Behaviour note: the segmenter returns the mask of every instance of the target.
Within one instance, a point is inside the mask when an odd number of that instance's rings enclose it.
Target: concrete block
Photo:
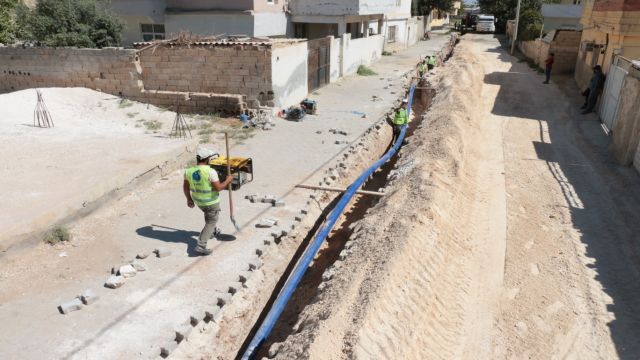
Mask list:
[[[170,340],[172,341],[168,341],[165,345],[161,346],[160,351],[160,355],[162,358],[166,358],[170,356],[170,354],[178,348],[179,344],[174,340]]]
[[[149,256],[149,252],[145,252],[147,251],[138,253],[136,257],[139,259],[145,259]]]
[[[227,292],[228,293],[221,293],[217,294],[216,298],[217,300],[217,306],[219,306],[221,308],[228,304],[230,304],[233,295],[232,294]]]
[[[263,244],[267,246],[271,245],[273,240],[271,239],[273,238],[267,238],[263,240]]]
[[[240,273],[238,277],[241,284],[246,284],[246,283],[251,276],[252,274],[253,273],[248,271],[244,271]]]
[[[277,200],[272,203],[272,205],[275,207],[283,207],[285,206],[285,202],[282,200]]]
[[[294,218],[295,221],[300,222],[303,220],[303,216],[301,215],[296,215]]]
[[[136,276],[137,272],[135,268],[130,264],[128,264],[120,267],[118,271],[118,274],[126,278],[130,278]]]
[[[159,258],[163,258],[171,255],[171,251],[165,248],[158,248],[154,250],[154,252],[157,256]]]
[[[99,298],[95,293],[94,291],[90,289],[86,289],[83,293],[78,296],[78,297],[84,305],[89,305],[93,303],[99,299]]]
[[[277,225],[279,220],[274,218],[264,218],[255,226],[262,228],[269,228],[274,226]]]
[[[81,310],[82,308],[82,301],[77,298],[73,300],[63,304],[59,305],[58,310],[59,310],[61,314],[65,314],[65,315],[71,312]]]
[[[198,310],[194,310],[190,315],[190,325],[195,327],[196,326],[202,321],[205,319],[206,315],[206,311],[204,309],[200,309]]]
[[[263,249],[259,248],[258,247],[255,251],[256,255],[259,257],[261,257],[264,253]]]
[[[142,261],[138,259],[135,259],[131,264],[132,267],[137,271],[146,271],[147,269],[147,268],[146,264]]]
[[[175,342],[179,344],[180,343],[185,340],[187,340],[193,329],[193,327],[189,321],[178,326],[174,329],[175,333]]]
[[[275,203],[277,199],[275,195],[266,195],[259,198],[259,201],[263,203],[271,203],[271,204]]]
[[[259,259],[254,259],[256,260],[251,260],[248,265],[249,272],[250,271],[255,271],[262,267],[262,261]]]
[[[215,305],[206,310],[205,311],[205,316],[204,321],[208,323],[209,322],[213,321],[220,312],[221,308],[220,306],[216,305]]]
[[[115,275],[111,275],[107,280],[104,286],[113,289],[115,289],[120,287],[125,284],[125,279],[123,276]]]

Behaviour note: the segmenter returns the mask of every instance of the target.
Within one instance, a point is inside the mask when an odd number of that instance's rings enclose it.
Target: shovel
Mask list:
[[[230,218],[232,223],[237,231],[241,231],[235,219],[234,214],[233,200],[232,191],[232,182],[228,186],[229,199],[230,213]],[[228,133],[225,132],[226,157],[227,161],[227,172],[228,176],[232,176],[231,171],[231,166],[230,164],[231,160],[229,148],[229,138]]]

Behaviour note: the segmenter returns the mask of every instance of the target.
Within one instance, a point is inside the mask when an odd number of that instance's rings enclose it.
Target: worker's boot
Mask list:
[[[211,255],[213,251],[212,249],[211,249],[196,247],[195,252],[199,254],[200,255],[205,255],[203,256]]]

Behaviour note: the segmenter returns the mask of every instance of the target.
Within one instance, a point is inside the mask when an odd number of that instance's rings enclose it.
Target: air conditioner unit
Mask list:
[[[595,44],[594,42],[582,42],[581,45],[581,51],[584,52],[590,52],[594,50]]]

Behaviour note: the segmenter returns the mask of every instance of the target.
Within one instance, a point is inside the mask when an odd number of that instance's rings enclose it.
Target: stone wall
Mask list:
[[[116,95],[129,96],[137,96],[140,92],[136,62],[136,54],[135,50],[107,49],[37,48],[22,48],[0,47],[0,92],[10,92],[29,88],[46,87],[85,87]]]
[[[539,67],[544,68],[546,58],[550,52],[554,52],[554,60],[553,73],[560,74],[560,73],[571,74],[575,72],[576,62],[580,44],[581,36],[581,31],[558,30],[550,44],[541,39],[519,42],[518,45],[519,50],[528,58],[534,61]]]
[[[306,43],[300,42],[293,44],[284,42],[276,44],[205,44],[188,47],[162,46],[141,51],[121,49],[30,48],[0,47],[0,92],[10,92],[27,88],[48,87],[85,87],[159,106],[172,107],[179,105],[184,112],[222,112],[239,113],[250,107],[256,107],[260,105],[279,106],[290,105],[286,93],[278,94],[282,104],[273,101],[275,97],[272,76],[272,45],[282,49],[294,45],[302,56],[306,56]],[[296,69],[280,69],[283,75]]]

